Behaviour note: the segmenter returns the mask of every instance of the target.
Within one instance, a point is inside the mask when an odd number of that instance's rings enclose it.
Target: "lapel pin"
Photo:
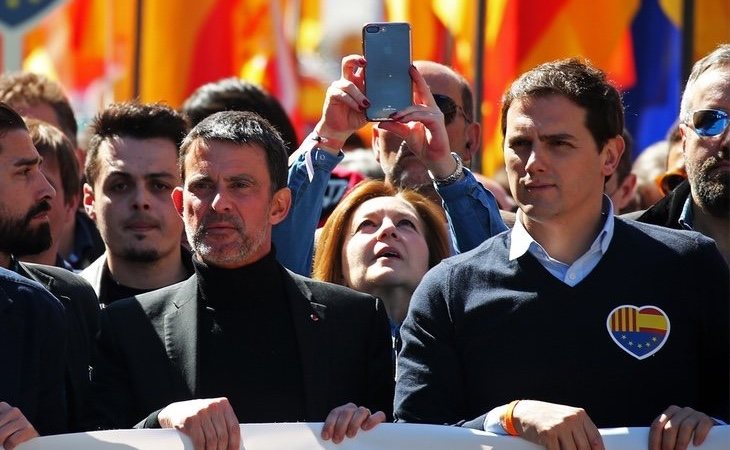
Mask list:
[[[311,314],[310,315],[310,319],[315,322],[319,321],[319,316],[313,313]]]

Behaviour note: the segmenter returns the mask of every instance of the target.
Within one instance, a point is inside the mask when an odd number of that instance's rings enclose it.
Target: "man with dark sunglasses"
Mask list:
[[[446,66],[428,61],[416,61],[414,65],[427,83],[438,109],[443,115],[443,123],[451,151],[457,154],[465,167],[469,167],[473,156],[478,149],[480,125],[473,120],[473,103],[471,90],[467,82],[458,74]],[[440,199],[432,180],[426,170],[431,170],[438,180],[439,167],[435,165],[427,167],[419,157],[423,154],[424,143],[421,130],[415,129],[408,132],[394,131],[385,123],[378,123],[373,127],[372,148],[388,180],[398,185],[417,189],[439,203]],[[445,169],[445,177],[451,174],[448,169],[453,169],[454,165],[452,160]]]
[[[680,116],[680,130],[688,179],[677,186],[670,194],[647,210],[638,220],[676,229],[691,229],[702,233],[714,239],[726,261],[730,261],[730,131],[730,44],[723,44],[711,53],[695,63],[682,97]]]
[[[444,206],[452,232],[454,249],[459,252],[472,249],[488,238],[507,229],[493,194],[482,186],[467,168],[479,146],[480,125],[473,120],[473,99],[468,83],[450,68],[433,62],[418,61],[409,69],[413,83],[413,105],[393,114],[390,121],[378,122],[373,128],[373,151],[385,174],[385,181],[400,186],[418,190]],[[321,180],[316,179],[317,169],[325,158],[334,158],[348,137],[368,122],[363,111],[370,105],[364,93],[365,82],[363,69],[367,62],[361,55],[351,55],[343,58],[341,78],[332,83],[327,92],[322,117],[299,150],[289,159],[309,159],[314,169],[309,184],[305,183],[308,196],[321,189]],[[290,188],[293,179],[290,168]]]
[[[372,147],[385,175],[385,179],[393,184],[418,190],[438,203],[442,203],[447,215],[457,251],[462,252],[472,249],[488,238],[507,229],[496,202],[495,194],[482,188],[473,173],[469,171],[472,158],[479,149],[481,125],[473,119],[474,101],[472,91],[464,77],[445,65],[429,61],[414,61],[414,67],[426,83],[425,90],[430,91],[436,106],[443,116],[443,122],[434,119],[438,116],[427,98],[429,93],[424,92],[422,100],[413,105],[412,110],[396,117],[394,122],[380,122],[373,127]],[[447,137],[446,146],[440,146],[438,139],[428,139],[428,135],[435,136],[444,131]],[[410,126],[405,123],[409,121],[421,121],[422,126]]]

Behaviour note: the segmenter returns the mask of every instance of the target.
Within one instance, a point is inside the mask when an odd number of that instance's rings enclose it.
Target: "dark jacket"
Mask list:
[[[99,304],[106,305],[111,302],[108,297],[108,282],[104,282],[110,277],[107,261],[107,253],[105,252],[78,274],[83,278],[91,285],[99,300]],[[194,273],[192,262],[192,255],[189,250],[181,246],[181,259],[188,276]]]
[[[198,387],[197,380],[199,371],[216,369],[198,366],[198,279],[196,275],[183,282],[131,298],[116,301],[101,312],[101,327],[92,374],[96,416],[99,428],[142,426],[155,426],[158,411],[172,402],[193,399]],[[314,281],[285,270],[282,266],[285,288],[291,310],[302,368],[306,417],[308,421],[324,421],[331,409],[349,402],[386,412],[389,417],[392,411],[393,375],[390,332],[384,307],[380,300],[337,285]]]
[[[69,421],[68,430],[72,432],[84,431],[83,420],[85,413],[85,405],[89,392],[89,369],[94,340],[98,331],[99,305],[96,295],[90,285],[78,275],[57,267],[22,262],[17,265],[17,273],[39,283],[55,296],[62,304],[65,309],[68,335],[66,353],[66,391]]]
[[[38,284],[11,271],[0,269],[0,400],[20,409],[25,416],[40,434],[53,434],[66,432],[68,427],[64,391],[64,349],[66,334],[63,307],[57,300]]]
[[[689,181],[685,180],[666,196],[645,211],[635,219],[640,222],[653,224],[674,229],[683,229],[679,221],[685,203],[687,199],[691,194]]]

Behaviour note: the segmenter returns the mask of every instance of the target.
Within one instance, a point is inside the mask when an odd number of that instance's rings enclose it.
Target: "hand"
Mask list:
[[[396,134],[404,139],[410,151],[422,161],[424,165],[438,177],[445,178],[456,170],[456,163],[451,155],[450,143],[444,120],[444,116],[435,101],[428,85],[423,77],[414,66],[410,66],[410,73],[413,83],[414,105],[398,112],[393,116],[394,122],[380,122],[378,127]]]
[[[327,440],[331,439],[333,443],[337,444],[343,441],[344,437],[352,438],[355,437],[359,429],[367,431],[373,428],[378,424],[385,420],[385,415],[381,410],[372,415],[370,410],[364,407],[359,407],[352,403],[348,403],[332,410],[328,415],[324,423],[321,435],[323,440]]]
[[[335,146],[343,144],[348,137],[367,123],[364,111],[370,104],[364,94],[364,67],[366,63],[365,59],[359,55],[348,55],[342,59],[341,68],[341,77],[332,83],[327,90],[323,108],[322,117],[314,129],[318,134],[335,142]],[[324,143],[323,148],[328,149],[327,143]],[[331,149],[339,151],[341,145],[336,149]]]
[[[713,419],[703,413],[688,407],[682,408],[672,405],[663,412],[651,425],[649,439],[649,450],[687,450],[691,438],[694,446],[698,446],[703,443],[714,423]]]
[[[20,444],[33,438],[40,436],[33,426],[22,413],[18,408],[12,407],[7,402],[0,402],[0,446],[5,448],[5,450],[11,450]]]
[[[173,403],[164,408],[158,415],[158,420],[162,428],[174,428],[189,436],[196,450],[239,450],[241,437],[238,420],[229,402],[225,397],[210,399],[199,399]]]
[[[596,427],[583,409],[562,405],[530,400],[522,400],[515,407],[513,411],[513,423],[520,436],[531,442],[545,446],[548,450],[567,449],[604,449],[602,439]]]

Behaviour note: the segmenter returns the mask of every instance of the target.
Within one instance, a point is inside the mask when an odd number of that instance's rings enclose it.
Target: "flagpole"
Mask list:
[[[2,67],[4,72],[11,72],[20,71],[22,67],[22,41],[23,33],[15,30],[7,30],[2,34],[3,50],[3,65]]]
[[[136,0],[136,9],[137,7],[135,22],[135,41],[133,61],[133,69],[132,98],[135,99],[140,99],[140,88],[141,66],[141,53],[143,33],[142,31],[143,19],[143,14],[144,0]]]
[[[683,16],[682,23],[682,80],[686,82],[691,71],[694,61],[694,40],[695,4],[694,0],[684,0],[682,3],[682,12]],[[685,82],[681,84],[684,86]]]
[[[474,77],[475,115],[474,119],[476,123],[481,123],[482,114],[481,110],[483,94],[484,73],[484,55],[485,47],[484,42],[485,38],[486,6],[487,0],[479,0],[477,8],[476,45],[476,54],[474,72]],[[474,154],[474,161],[471,168],[480,173],[482,172],[481,168],[483,145],[482,149]],[[482,131],[486,126],[482,123]]]

